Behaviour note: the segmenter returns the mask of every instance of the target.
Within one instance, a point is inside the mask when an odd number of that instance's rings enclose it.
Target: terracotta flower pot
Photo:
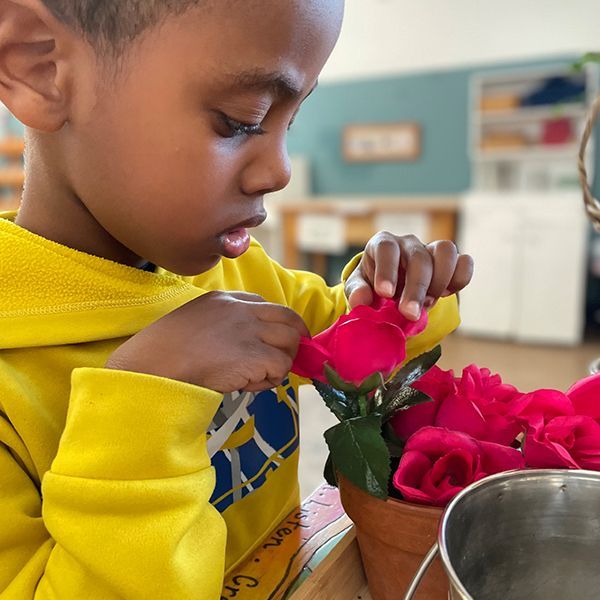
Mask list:
[[[424,557],[437,539],[438,527],[443,509],[418,505],[390,498],[386,501],[380,500],[362,491],[340,476],[339,483],[341,499],[344,509],[356,526],[358,541],[364,566],[373,600],[398,600],[405,594]],[[415,596],[416,600],[447,600],[449,584],[439,558],[435,558]]]

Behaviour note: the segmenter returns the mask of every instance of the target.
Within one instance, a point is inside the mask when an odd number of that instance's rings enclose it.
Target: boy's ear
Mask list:
[[[0,0],[0,99],[16,117],[26,126],[46,132],[59,131],[68,119],[68,89],[69,67],[68,54],[73,48],[66,29],[39,0]]]

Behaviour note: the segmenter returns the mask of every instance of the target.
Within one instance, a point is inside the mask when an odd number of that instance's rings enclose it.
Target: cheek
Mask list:
[[[204,223],[210,229],[212,216],[221,207],[226,209],[228,200],[235,194],[237,164],[227,146],[210,134],[204,126],[172,119],[161,127],[142,112],[128,117],[123,112],[108,121],[98,121],[95,127],[79,137],[80,143],[72,155],[79,158],[74,169],[77,173],[79,193],[86,204],[97,217],[108,207],[107,218],[114,214],[118,220],[127,219],[160,224],[170,222],[176,214],[181,216],[179,224],[183,236],[192,230],[197,234],[199,224]]]

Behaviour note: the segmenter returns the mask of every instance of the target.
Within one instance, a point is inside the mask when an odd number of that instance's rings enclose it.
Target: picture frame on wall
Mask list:
[[[353,163],[396,162],[413,162],[419,159],[421,155],[421,146],[422,130],[420,124],[415,122],[398,122],[394,123],[356,124],[347,125],[344,129],[342,140],[342,153],[346,162]]]

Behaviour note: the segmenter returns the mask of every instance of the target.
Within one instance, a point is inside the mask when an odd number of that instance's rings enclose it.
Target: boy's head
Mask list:
[[[28,128],[28,163],[26,191],[17,223],[67,245],[135,266],[142,257],[180,274],[197,274],[215,265],[221,255],[233,256],[244,249],[240,234],[226,235],[248,220],[251,227],[263,218],[263,195],[285,186],[290,178],[286,141],[288,125],[311,90],[338,37],[343,10],[342,0],[0,0],[0,98]]]

